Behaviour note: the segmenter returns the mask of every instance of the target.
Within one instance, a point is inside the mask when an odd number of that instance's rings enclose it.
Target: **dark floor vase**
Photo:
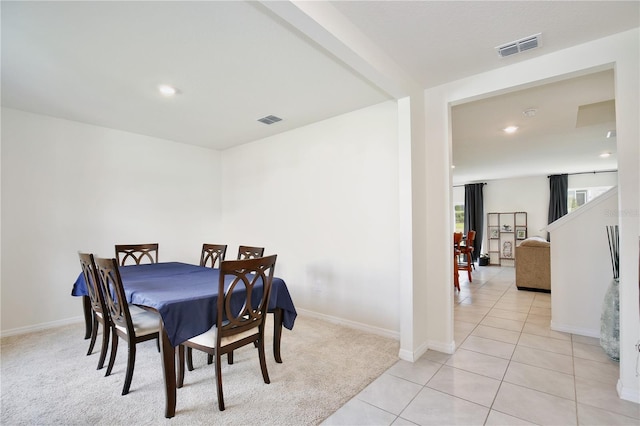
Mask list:
[[[600,339],[600,344],[607,355],[615,361],[619,361],[619,279],[613,279],[605,295],[602,307]]]

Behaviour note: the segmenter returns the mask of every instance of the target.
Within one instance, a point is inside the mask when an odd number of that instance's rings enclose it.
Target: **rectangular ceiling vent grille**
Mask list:
[[[271,115],[258,119],[258,121],[268,125],[281,121],[282,119],[278,117],[273,115]]]
[[[504,44],[495,48],[497,52],[500,57],[505,57],[509,56],[539,47],[540,47],[541,43],[541,33],[539,33],[534,35],[523,38],[510,43]]]

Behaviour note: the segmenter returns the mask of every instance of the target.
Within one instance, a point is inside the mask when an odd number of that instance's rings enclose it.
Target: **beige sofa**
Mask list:
[[[516,271],[516,285],[519,290],[527,290],[545,292],[550,292],[550,243],[543,239],[538,237],[533,237],[525,240],[516,247],[515,265]]]

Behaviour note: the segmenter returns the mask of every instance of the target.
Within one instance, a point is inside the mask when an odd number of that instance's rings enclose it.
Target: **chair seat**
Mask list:
[[[130,304],[129,307],[130,313],[132,316],[135,315],[140,314],[138,313],[148,312],[148,311],[136,305],[134,305]]]
[[[188,342],[201,346],[212,348],[216,347],[217,326],[213,326],[212,328],[205,332],[188,340]],[[221,343],[223,346],[241,340],[246,337],[257,334],[257,330],[255,328],[232,336],[226,337],[226,336],[221,339]]]
[[[142,310],[144,311],[131,316],[135,334],[138,337],[160,332],[160,316],[158,313]],[[121,331],[126,333],[127,332],[126,328],[118,325],[116,325],[116,328]]]

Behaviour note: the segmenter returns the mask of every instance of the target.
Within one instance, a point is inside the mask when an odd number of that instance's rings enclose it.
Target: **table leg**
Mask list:
[[[90,298],[87,296],[83,296],[83,309],[85,321],[85,335],[84,339],[88,339],[91,337],[92,329],[92,311]]]
[[[163,365],[163,373],[164,377],[166,401],[165,414],[165,418],[171,418],[175,416],[176,400],[176,389],[175,348],[171,344],[161,319],[160,336],[161,342],[161,353]]]
[[[283,323],[283,311],[279,308],[275,308],[274,313],[274,326],[273,347],[274,357],[277,363],[282,363],[280,348],[281,346],[281,338]]]

